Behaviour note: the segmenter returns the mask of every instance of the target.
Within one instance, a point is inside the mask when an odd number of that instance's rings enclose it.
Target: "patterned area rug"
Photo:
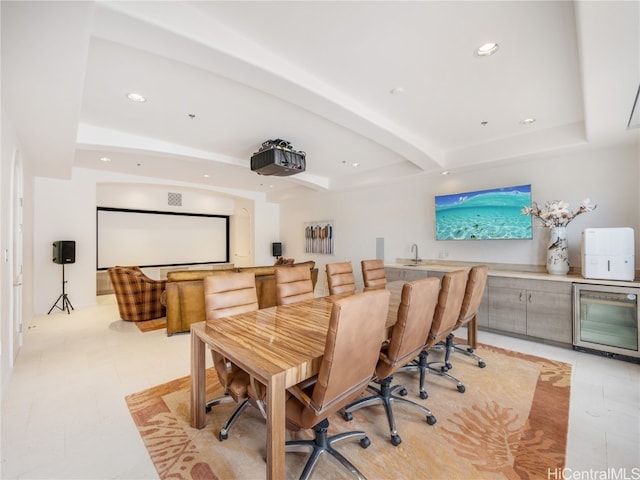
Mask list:
[[[144,333],[157,330],[166,328],[167,322],[166,317],[160,317],[160,318],[144,321],[139,321],[134,323],[140,331]]]
[[[402,442],[398,447],[391,446],[385,413],[381,407],[372,407],[356,411],[352,422],[345,422],[339,414],[331,417],[330,434],[355,429],[366,430],[372,445],[364,451],[355,440],[342,442],[337,447],[370,479],[547,479],[549,470],[563,469],[565,460],[572,367],[568,364],[483,345],[476,350],[488,365],[482,370],[470,359],[456,354],[452,372],[466,385],[466,393],[460,394],[453,384],[435,375],[427,375],[429,399],[419,400],[416,373],[399,373],[394,383],[401,382],[409,389],[408,397],[429,407],[437,418],[437,424],[430,426],[418,410],[395,404],[395,418]],[[217,407],[207,415],[207,425],[202,431],[189,427],[189,377],[184,377],[126,397],[127,404],[161,479],[257,479],[265,477],[265,451],[266,429],[264,422],[255,409],[247,409],[232,428],[226,441],[220,442],[217,437],[220,428],[236,404],[230,403]],[[326,457],[322,460],[313,478],[351,478]],[[287,454],[287,478],[297,478],[306,460],[307,454]],[[207,369],[208,399],[221,395],[214,370]],[[297,434],[311,439],[307,431]]]

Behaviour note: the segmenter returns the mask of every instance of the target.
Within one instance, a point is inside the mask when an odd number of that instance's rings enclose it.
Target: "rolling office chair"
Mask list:
[[[462,270],[446,273],[442,278],[433,320],[426,342],[425,348],[420,353],[417,359],[401,368],[402,371],[409,371],[418,370],[420,374],[420,397],[424,399],[428,398],[424,383],[426,373],[432,372],[456,384],[456,388],[460,393],[464,393],[465,387],[460,381],[446,372],[446,368],[441,368],[434,366],[443,362],[427,362],[429,348],[445,340],[453,330],[458,320],[463,300],[467,282],[467,271]]]
[[[370,442],[363,431],[347,432],[330,437],[327,436],[328,418],[362,393],[373,378],[374,371],[384,333],[390,295],[388,291],[381,290],[352,295],[335,301],[332,307],[323,359],[317,376],[288,389],[289,396],[285,407],[287,426],[290,430],[309,429],[313,428],[315,435],[314,440],[299,440],[286,442],[285,452],[312,452],[299,478],[307,479],[311,476],[323,454],[329,454],[345,468],[359,478],[364,479],[362,473],[332,446],[337,442],[345,439],[361,437],[360,443],[363,448],[369,447]]]
[[[327,264],[325,268],[330,295],[341,294],[354,294],[356,290],[354,277],[351,262],[339,262],[337,263]]]
[[[453,330],[454,332],[460,328],[468,325],[471,320],[476,317],[481,304],[487,281],[488,273],[488,265],[479,265],[471,268],[469,272],[466,288],[459,317],[457,322]],[[455,344],[452,337],[450,346],[447,350],[445,358],[445,365],[448,369],[453,367],[449,361],[451,353],[460,353],[472,358],[477,361],[480,368],[486,367],[485,361],[476,354],[471,346],[467,344]],[[469,335],[467,332],[467,339]]]
[[[384,406],[386,413],[391,435],[391,442],[395,447],[401,443],[401,438],[398,434],[394,418],[392,404],[397,402],[410,405],[419,409],[426,415],[427,424],[434,425],[436,418],[429,409],[403,397],[406,393],[405,387],[399,384],[392,386],[393,374],[421,352],[425,346],[425,340],[430,329],[438,297],[440,282],[438,278],[430,277],[403,284],[400,304],[398,309],[397,320],[393,327],[389,343],[381,350],[375,373],[375,382],[381,384],[379,389],[369,385],[367,389],[375,395],[360,399],[348,405],[344,411],[344,419],[353,420],[352,412],[361,408],[380,403]],[[396,391],[400,391],[400,396],[394,395]]]
[[[384,289],[387,283],[383,260],[375,259],[377,260],[362,260],[361,264],[364,286],[364,291],[379,289]]]
[[[313,285],[311,277],[311,271],[309,267],[305,265],[286,268],[275,268],[276,295],[277,305],[283,305],[313,299],[314,297]]]
[[[234,273],[220,275],[212,275],[204,278],[204,291],[206,320],[209,321],[224,317],[258,310],[258,303],[255,282],[255,274],[251,272]],[[207,402],[206,409],[208,413],[213,406],[225,403],[236,402],[238,405],[219,432],[219,440],[222,441],[228,438],[228,432],[238,417],[248,405],[253,404],[266,416],[264,407],[260,401],[248,395],[248,390],[251,380],[249,374],[232,363],[218,353],[212,350],[212,357],[219,380],[225,392],[224,397]]]

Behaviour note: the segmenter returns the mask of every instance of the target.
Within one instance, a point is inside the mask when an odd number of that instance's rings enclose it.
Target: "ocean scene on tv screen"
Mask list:
[[[532,221],[531,216],[521,214],[521,208],[531,205],[531,185],[517,186],[439,196],[435,196],[436,240],[471,240],[494,239],[532,239]]]

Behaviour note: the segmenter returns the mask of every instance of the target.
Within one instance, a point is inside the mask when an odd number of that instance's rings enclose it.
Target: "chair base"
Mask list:
[[[420,397],[424,399],[428,398],[428,394],[424,386],[426,373],[433,373],[455,384],[457,389],[460,393],[464,393],[466,389],[465,387],[458,379],[447,373],[447,368],[440,367],[440,368],[433,366],[437,364],[443,364],[443,362],[427,362],[428,353],[426,351],[422,351],[419,356],[418,359],[402,367],[399,371],[411,371],[418,370],[420,373],[419,389],[420,387]]]
[[[315,436],[314,440],[299,440],[286,442],[285,447],[285,452],[312,452],[306,463],[299,480],[303,480],[309,479],[318,464],[320,457],[324,454],[326,454],[340,465],[359,479],[366,480],[363,474],[339,452],[333,448],[333,444],[339,441],[351,438],[361,438],[360,443],[362,448],[366,448],[370,445],[370,441],[364,431],[357,431],[347,432],[330,437],[327,436],[327,429],[330,423],[325,419],[314,427]]]
[[[239,416],[246,408],[249,404],[249,399],[247,398],[239,401],[237,406],[231,414],[223,426],[220,430],[218,437],[221,442],[228,438],[228,432],[231,428]],[[210,412],[213,406],[234,402],[235,401],[232,396],[226,395],[224,396],[206,403],[206,413]]]
[[[486,368],[486,362],[482,358],[475,354],[473,348],[467,344],[453,344],[453,348],[455,353],[460,353],[474,359],[478,364],[478,368]]]
[[[417,408],[425,414],[427,423],[430,425],[436,424],[436,418],[428,408],[402,397],[407,394],[406,389],[403,385],[390,386],[394,376],[390,376],[380,381],[380,389],[370,385],[366,388],[375,394],[358,400],[345,407],[344,414],[345,420],[351,421],[353,417],[352,412],[362,408],[381,403],[384,406],[389,426],[391,438],[391,443],[395,446],[399,445],[402,440],[398,434],[393,412],[392,404],[395,403],[407,404]],[[398,391],[401,396],[394,395]]]

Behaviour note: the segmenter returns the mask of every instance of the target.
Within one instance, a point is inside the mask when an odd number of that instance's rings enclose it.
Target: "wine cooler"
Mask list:
[[[634,287],[610,286],[574,283],[574,320],[573,339],[574,349],[640,363],[639,340],[639,327],[640,321],[638,299],[640,295],[640,288]]]

